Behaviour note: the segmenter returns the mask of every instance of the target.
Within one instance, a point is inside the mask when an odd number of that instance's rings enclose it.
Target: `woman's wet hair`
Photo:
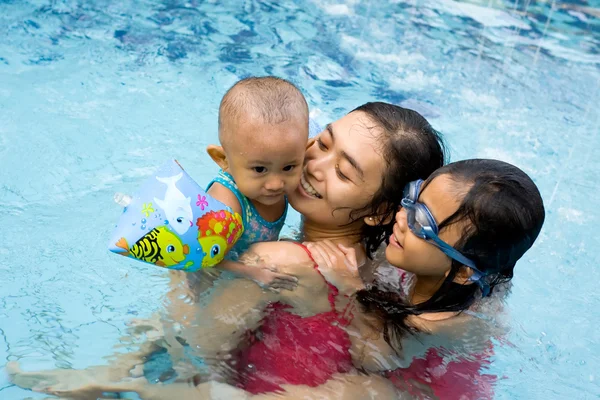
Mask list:
[[[493,292],[494,287],[511,279],[516,263],[533,244],[540,233],[545,217],[545,210],[539,190],[529,176],[518,168],[505,162],[495,160],[473,159],[453,163],[439,169],[429,177],[424,186],[440,175],[447,175],[456,186],[457,194],[463,189],[464,198],[456,212],[439,224],[440,231],[451,224],[460,223],[464,226],[461,237],[454,247],[471,260],[485,276],[483,278]],[[375,286],[358,292],[357,299],[368,312],[377,314],[384,320],[384,339],[394,348],[398,350],[401,337],[412,329],[406,323],[407,316],[435,312],[459,312],[468,309],[475,300],[481,296],[480,286],[476,284],[460,284],[453,281],[462,266],[459,262],[453,260],[449,274],[435,294],[427,301],[413,305],[396,293]]]
[[[404,186],[411,181],[418,179],[424,179],[444,164],[445,160],[445,152],[441,135],[418,112],[387,103],[379,102],[371,102],[360,106],[351,112],[361,111],[367,114],[372,125],[367,127],[377,134],[381,134],[381,145],[380,150],[387,166],[382,178],[381,186],[367,206],[359,210],[355,210],[350,217],[357,219],[364,215],[377,216],[381,222],[376,226],[364,225],[362,235],[365,241],[367,253],[370,258],[373,254],[392,232],[393,224],[393,217],[400,204]]]

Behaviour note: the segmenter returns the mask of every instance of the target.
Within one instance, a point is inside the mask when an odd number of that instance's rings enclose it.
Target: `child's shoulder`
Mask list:
[[[230,189],[218,182],[214,182],[207,191],[210,196],[221,202],[229,207],[235,212],[241,215],[242,213],[242,207],[239,200],[235,193]]]

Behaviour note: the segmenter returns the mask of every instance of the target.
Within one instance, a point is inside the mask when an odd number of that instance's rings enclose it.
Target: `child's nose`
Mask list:
[[[396,214],[395,219],[401,231],[405,230],[407,226],[407,221],[406,212],[404,208],[400,206],[399,209]]]
[[[267,181],[265,188],[270,191],[278,191],[283,189],[284,187],[284,183],[283,179],[276,177],[278,178],[273,178]]]

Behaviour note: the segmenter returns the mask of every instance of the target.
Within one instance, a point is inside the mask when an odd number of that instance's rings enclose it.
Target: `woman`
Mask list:
[[[308,148],[300,187],[288,197],[290,204],[304,216],[304,239],[315,243],[325,239],[353,250],[360,264],[375,251],[391,231],[393,215],[402,198],[402,187],[411,180],[426,177],[443,164],[444,158],[440,137],[418,113],[385,103],[367,103],[327,127]],[[345,294],[352,294],[359,286],[355,273],[323,268],[318,271],[309,252],[298,244],[290,242],[258,243],[244,258],[245,262],[260,262],[276,265],[283,271],[296,275],[299,280],[298,289],[267,294],[251,282],[239,279],[218,281],[211,294],[209,304],[200,310],[192,304],[176,301],[189,293],[184,285],[178,285],[171,296],[174,319],[180,322],[184,328],[170,335],[191,348],[201,350],[201,355],[209,359],[237,348],[247,337],[247,331],[255,331],[264,323],[267,329],[258,332],[264,338],[278,328],[301,324],[309,318],[308,323],[336,337],[332,344],[320,349],[325,355],[319,361],[313,358],[310,351],[302,352],[301,357],[308,357],[311,364],[315,363],[325,370],[302,375],[302,360],[291,360],[281,377],[265,363],[259,366],[264,370],[256,370],[262,355],[276,356],[278,352],[293,350],[264,347],[265,341],[256,340],[240,356],[236,367],[241,377],[240,385],[254,393],[276,390],[288,384],[321,385],[336,373],[352,371],[351,358],[344,352],[337,354],[335,348],[349,343],[349,336],[335,323],[344,325],[343,314],[349,303]],[[298,333],[305,350],[322,342],[318,337],[311,342],[310,328]],[[15,381],[27,379],[27,375],[22,373],[14,376]],[[293,346],[298,336],[289,338],[285,345]],[[242,361],[252,365],[248,371],[240,367]],[[106,390],[118,389],[114,386],[96,384]],[[344,285],[341,297],[335,288]],[[269,307],[273,302],[279,302],[280,306]],[[115,381],[111,371],[109,379]],[[56,378],[46,374],[47,379]]]

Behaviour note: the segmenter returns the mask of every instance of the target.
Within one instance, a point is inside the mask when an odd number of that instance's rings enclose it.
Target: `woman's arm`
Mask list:
[[[212,288],[205,304],[194,304],[193,316],[187,313],[186,329],[181,329],[180,336],[194,349],[198,349],[199,355],[209,357],[236,349],[247,332],[258,327],[265,314],[266,306],[271,302],[280,302],[293,306],[292,311],[302,316],[313,315],[330,309],[327,294],[328,287],[323,279],[313,267],[313,262],[303,248],[292,242],[279,241],[254,244],[239,260],[250,265],[275,265],[279,271],[295,275],[298,279],[298,287],[293,291],[281,291],[280,293],[264,290],[255,283],[245,279],[217,280]]]
[[[370,376],[351,374],[337,374],[322,385],[316,387],[312,387],[304,385],[283,385],[284,393],[275,393],[261,394],[250,397],[253,400],[273,400],[282,398],[294,400],[356,400],[401,399],[398,392],[391,382],[381,376],[375,375]]]
[[[158,385],[141,385],[136,392],[145,400],[170,400],[177,398],[195,400],[205,399],[210,400],[220,399],[243,400],[356,400],[402,399],[393,384],[388,380],[378,375],[370,376],[351,374],[337,374],[320,386],[314,387],[303,385],[282,385],[283,391],[253,395],[241,390],[222,383],[212,382],[207,382],[194,386],[185,383]]]
[[[290,400],[336,400],[401,399],[391,382],[379,376],[339,375],[334,377],[321,386],[313,387],[302,385],[283,385],[283,392],[252,395],[242,390],[223,383],[215,382],[205,382],[196,386],[188,383],[150,384],[144,378],[115,382],[102,382],[94,379],[93,383],[88,385],[83,389],[74,390],[68,383],[63,382],[47,386],[37,386],[33,390],[71,400],[87,400],[93,398],[103,398],[104,393],[137,393],[143,400],[171,400],[176,399],[199,400],[279,400],[283,398]],[[74,380],[87,379],[80,370],[79,374],[72,376]],[[13,381],[20,385],[19,381],[25,379],[21,376],[13,377]],[[31,373],[22,372],[17,375],[25,375]]]
[[[263,290],[255,283],[245,279],[217,280],[211,289],[207,304],[198,303],[193,292],[189,290],[183,273],[172,273],[172,290],[167,297],[168,315],[135,322],[135,329],[152,340],[141,344],[137,352],[116,355],[109,366],[94,367],[84,370],[58,370],[28,373],[21,371],[16,364],[11,364],[13,381],[24,388],[35,388],[49,393],[49,386],[73,393],[91,393],[99,387],[107,389],[112,385],[120,385],[123,378],[135,376],[131,369],[143,363],[146,355],[157,349],[161,342],[168,342],[161,347],[169,349],[170,353],[180,353],[183,360],[183,343],[187,342],[191,348],[209,360],[219,358],[237,347],[249,329],[255,329],[263,318],[266,305],[270,302],[281,301],[292,306],[294,311],[301,315],[310,315],[329,310],[330,306],[327,297],[327,284],[314,268],[309,256],[299,245],[289,242],[257,243],[243,258],[248,264],[263,262],[278,266],[281,270],[293,272],[299,279],[299,286],[294,292],[284,291],[279,294]],[[171,354],[176,364],[178,356]]]

